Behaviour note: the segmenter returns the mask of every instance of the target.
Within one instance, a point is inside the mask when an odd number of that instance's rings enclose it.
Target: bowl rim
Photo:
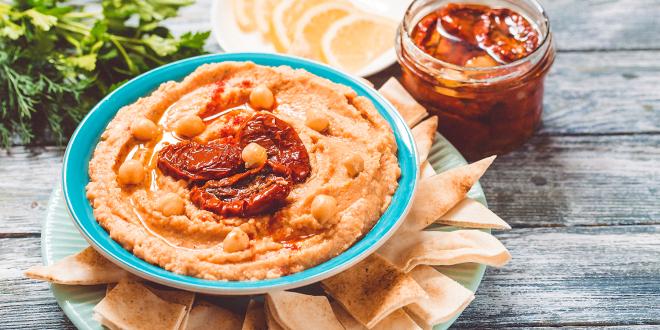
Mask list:
[[[416,146],[411,132],[403,119],[391,104],[374,89],[357,78],[326,65],[293,56],[267,53],[224,53],[211,54],[188,58],[159,67],[135,77],[99,101],[83,119],[72,135],[64,154],[62,170],[62,187],[67,209],[76,227],[94,249],[122,268],[142,278],[168,286],[186,290],[210,294],[239,295],[256,294],[299,287],[317,282],[343,271],[370,255],[396,231],[409,211],[413,201],[419,175]],[[149,94],[162,83],[173,80],[178,81],[203,64],[228,61],[249,62],[269,66],[287,66],[306,71],[339,84],[347,85],[359,95],[367,97],[389,124],[395,136],[397,147],[397,156],[401,174],[398,186],[387,209],[372,228],[358,241],[338,255],[322,263],[299,272],[272,279],[249,281],[235,281],[209,280],[178,274],[142,260],[113,240],[93,217],[92,208],[86,196],[86,186],[89,181],[88,168],[89,162],[102,133],[121,107],[133,103],[140,97]]]

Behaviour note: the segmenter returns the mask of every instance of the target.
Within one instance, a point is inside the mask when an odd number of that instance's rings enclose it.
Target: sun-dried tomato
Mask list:
[[[304,145],[295,131],[289,124],[268,113],[258,113],[245,123],[238,132],[237,138],[241,147],[253,142],[258,144],[267,149],[268,157],[268,162],[274,173],[286,177],[290,177],[297,183],[305,181],[311,172],[309,157]]]
[[[269,173],[262,172],[249,176],[244,176],[237,180],[231,177],[220,180],[207,181],[203,186],[195,186],[191,192],[191,200],[202,209],[228,216],[252,216],[271,212],[284,205],[286,199],[292,188],[292,182],[285,178]]]
[[[305,181],[311,173],[309,157],[304,145],[295,131],[289,124],[268,113],[258,113],[242,123],[235,136],[202,144],[191,141],[183,142],[165,147],[159,152],[158,167],[166,174],[177,178],[189,180],[192,184],[191,199],[198,207],[221,215],[246,217],[271,212],[283,206],[294,184]],[[241,154],[243,148],[252,141],[266,148],[268,156],[267,163],[256,169],[245,169]]]
[[[203,181],[215,179],[221,179],[244,170],[244,162],[242,161],[241,154],[242,149],[235,143],[224,143],[221,141],[214,141],[206,144],[202,144],[192,141],[185,141],[175,144],[166,146],[159,152],[158,163],[159,169],[166,174],[177,178],[192,181]]]

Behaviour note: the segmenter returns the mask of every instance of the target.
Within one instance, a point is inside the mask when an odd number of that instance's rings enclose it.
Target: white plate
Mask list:
[[[211,12],[211,19],[212,31],[215,39],[222,50],[226,52],[264,52],[277,53],[272,44],[263,39],[258,31],[247,33],[242,31],[236,23],[232,6],[232,0],[214,0]],[[389,18],[397,22],[401,21],[411,0],[349,0],[353,5],[362,11]],[[388,67],[396,62],[396,54],[394,48],[394,38],[391,43],[393,47],[373,61],[373,62],[356,74],[363,77],[374,74]]]

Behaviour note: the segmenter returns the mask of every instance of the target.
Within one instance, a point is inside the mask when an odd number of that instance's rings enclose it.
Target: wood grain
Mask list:
[[[614,227],[578,228],[551,228],[521,229],[496,234],[512,253],[514,259],[502,269],[489,268],[473,302],[456,323],[456,327],[521,326],[587,326],[624,325],[651,325],[660,326],[660,314],[657,309],[660,304],[660,262],[660,226],[618,226]]]
[[[499,157],[481,180],[490,208],[514,227],[555,226],[598,226],[622,224],[660,224],[660,135],[637,135],[632,136],[537,136],[521,148],[513,153]]]
[[[513,256],[512,262],[502,269],[489,268],[475,300],[458,320],[456,328],[512,327],[561,326],[660,325],[660,315],[655,310],[659,306],[660,268],[657,257],[660,253],[660,226],[616,226],[589,228],[549,228],[515,229],[509,232],[496,234],[510,250]],[[0,259],[3,264],[0,301],[0,320],[17,327],[40,328],[60,327],[69,323],[62,316],[46,284],[24,278],[22,272],[30,266],[41,263],[39,238],[0,239]]]

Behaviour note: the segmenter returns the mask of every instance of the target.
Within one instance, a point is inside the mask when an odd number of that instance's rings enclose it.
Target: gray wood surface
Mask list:
[[[512,231],[495,233],[511,251],[514,260],[502,269],[489,268],[475,300],[456,323],[455,328],[495,328],[660,329],[660,19],[660,0],[545,0],[544,4],[550,16],[559,52],[546,86],[544,121],[537,135],[517,151],[499,157],[481,181],[492,209],[514,226]],[[0,298],[0,328],[52,329],[73,327],[55,303],[47,284],[23,278],[22,272],[31,265],[40,263],[40,227],[50,192],[59,181],[63,147],[43,146],[0,151]],[[181,16],[168,21],[175,33],[209,29],[208,16],[211,0],[199,0],[196,5],[182,10]],[[370,78],[377,86],[399,70],[393,66],[384,72]],[[218,47],[210,40],[208,50],[217,51]]]

